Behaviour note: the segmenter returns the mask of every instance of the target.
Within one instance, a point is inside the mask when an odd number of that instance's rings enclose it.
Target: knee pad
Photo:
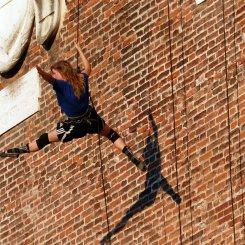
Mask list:
[[[114,143],[119,137],[120,139],[120,136],[117,132],[112,129],[111,128],[108,135],[108,139]]]
[[[45,133],[39,137],[36,141],[37,145],[39,149],[39,150],[43,148],[50,143],[50,142],[48,138],[48,134],[46,133]]]

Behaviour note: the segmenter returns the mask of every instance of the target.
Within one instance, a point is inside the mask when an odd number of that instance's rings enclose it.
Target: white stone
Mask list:
[[[51,38],[56,35],[57,32],[60,26],[63,21],[65,10],[65,4],[64,0],[55,0],[51,1],[43,0],[34,0],[35,21],[36,29],[36,35],[38,43],[42,44],[50,38]]]
[[[199,4],[205,1],[206,0],[196,0],[196,3]]]
[[[37,99],[41,97],[40,79],[36,69],[32,69],[32,70],[22,77],[16,81],[12,83],[0,91],[0,135],[4,133],[21,122],[35,113],[39,110],[39,100]]]
[[[31,34],[31,31],[34,18],[34,12],[32,0],[1,0],[0,5],[0,73],[6,72],[12,68],[13,68],[23,53],[25,49]]]
[[[36,34],[38,43],[42,44],[50,38],[56,35],[63,22],[66,10],[65,0],[0,0],[0,74],[8,71],[16,65],[24,51],[27,48],[28,42],[33,31],[33,22],[35,16],[36,30]]]

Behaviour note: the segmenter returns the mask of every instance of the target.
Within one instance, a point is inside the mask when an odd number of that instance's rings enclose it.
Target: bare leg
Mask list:
[[[113,142],[114,146],[120,150],[125,154],[126,154],[130,161],[134,163],[137,167],[144,171],[146,171],[146,167],[143,161],[137,158],[127,146],[122,138],[114,131],[114,135],[114,136],[117,135],[116,139],[115,137],[111,136],[113,134],[112,132],[111,134],[112,130],[106,123],[104,127],[99,134],[106,137]]]
[[[119,138],[113,143],[115,147],[122,151],[123,149],[126,145],[123,139],[121,137]],[[110,132],[111,128],[106,124],[105,125],[101,132],[100,133],[101,135],[107,137],[107,139]]]
[[[33,152],[37,151],[41,149],[50,143],[59,141],[56,130],[54,130],[50,132],[51,133],[41,135],[37,141],[35,141],[32,142],[26,145],[15,148],[10,149],[5,152],[2,153],[2,156],[8,156],[17,157],[21,154],[26,153]],[[39,143],[39,147],[37,142],[38,141]]]

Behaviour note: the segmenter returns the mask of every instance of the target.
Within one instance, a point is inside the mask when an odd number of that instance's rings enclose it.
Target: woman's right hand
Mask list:
[[[36,66],[36,68],[38,72],[39,76],[40,74],[42,78],[48,82],[52,84],[55,79],[48,73],[44,72],[39,66]]]

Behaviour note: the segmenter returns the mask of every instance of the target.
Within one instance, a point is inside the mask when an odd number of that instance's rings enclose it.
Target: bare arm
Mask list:
[[[80,47],[77,45],[79,44],[75,44],[76,49],[77,49],[82,60],[83,65],[84,69],[89,76],[91,72],[91,66],[89,62],[86,58]]]
[[[44,80],[51,84],[53,84],[54,78],[48,73],[44,72],[41,68],[37,66],[38,67],[36,67],[38,72],[42,77]]]

